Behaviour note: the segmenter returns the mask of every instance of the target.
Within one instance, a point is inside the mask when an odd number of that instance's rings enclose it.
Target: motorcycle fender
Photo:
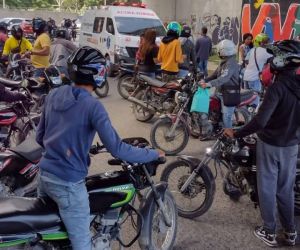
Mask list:
[[[150,216],[151,214],[151,210],[156,202],[154,196],[152,189],[149,189],[140,205],[139,210],[143,218],[143,223],[140,236],[139,239],[139,243],[142,249],[148,249],[150,245],[149,237],[151,233],[150,230],[151,220]],[[157,192],[163,197],[165,192],[166,192],[168,185],[166,182],[160,182],[155,185]],[[138,225],[140,226],[142,222],[139,217],[138,220]]]
[[[125,76],[128,75],[129,76],[133,76],[133,73],[129,72],[123,72],[121,71],[117,77],[119,79],[120,79]]]

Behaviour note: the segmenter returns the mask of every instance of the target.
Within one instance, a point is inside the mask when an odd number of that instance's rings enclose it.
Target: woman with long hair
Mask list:
[[[148,75],[152,77],[155,77],[156,65],[156,61],[158,53],[159,48],[156,44],[156,32],[154,29],[150,29],[146,31],[144,35],[143,42],[141,45],[139,53],[140,60],[139,61],[139,68],[140,72],[146,73]]]
[[[239,48],[240,62],[241,63],[245,66],[247,64],[246,59],[247,56],[249,52],[253,47],[253,35],[251,33],[247,33],[243,35],[243,42],[240,46]]]

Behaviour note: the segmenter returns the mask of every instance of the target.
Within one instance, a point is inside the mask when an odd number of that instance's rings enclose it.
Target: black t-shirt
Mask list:
[[[154,61],[154,58],[157,58],[158,54],[159,47],[155,46],[147,53],[146,52],[145,58],[143,62],[141,62],[140,66],[140,70],[146,72],[154,72],[156,69],[156,65]]]

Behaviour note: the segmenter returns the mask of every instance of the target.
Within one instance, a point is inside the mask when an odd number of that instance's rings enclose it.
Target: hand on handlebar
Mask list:
[[[161,150],[156,150],[158,153],[159,154],[159,158],[164,157],[165,157],[165,152]]]
[[[233,138],[234,138],[234,130],[230,128],[225,128],[223,132],[223,133],[226,137]]]

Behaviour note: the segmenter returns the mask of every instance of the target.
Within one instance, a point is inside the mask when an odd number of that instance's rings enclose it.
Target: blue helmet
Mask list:
[[[178,36],[180,36],[182,29],[181,25],[177,22],[173,21],[175,22],[170,22],[167,27],[167,31],[171,31],[176,32]]]

